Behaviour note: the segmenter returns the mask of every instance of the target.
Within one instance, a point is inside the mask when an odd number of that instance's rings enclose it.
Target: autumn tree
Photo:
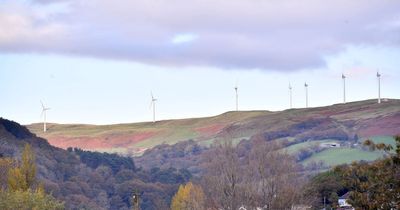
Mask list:
[[[375,144],[368,139],[364,144],[368,146],[373,150],[377,149],[385,151],[390,155],[390,157],[376,161],[372,163],[354,163],[348,167],[342,169],[342,176],[344,184],[349,188],[350,194],[350,199],[349,203],[358,208],[369,209],[400,209],[400,150],[400,136],[395,137],[396,145],[395,153],[389,153],[393,148],[392,146],[384,144]]]
[[[8,180],[8,187],[6,190],[3,186],[0,190],[0,209],[10,210],[19,209],[41,209],[45,210],[64,209],[64,204],[58,201],[52,196],[45,193],[42,185],[38,185],[34,190],[34,186],[36,183],[36,170],[35,157],[29,144],[26,144],[23,151],[20,164],[13,164],[16,162],[8,158],[0,158],[0,169],[2,169],[2,179]],[[3,169],[8,170],[4,173]],[[2,180],[2,186],[4,183]]]
[[[0,190],[3,189],[4,189],[7,187],[8,177],[9,170],[12,169],[12,168],[14,164],[15,163],[13,159],[4,157],[1,157],[0,160]]]
[[[29,189],[26,191],[22,191],[18,190],[16,191],[4,190],[0,191],[0,209],[7,210],[26,209],[55,210],[64,209],[64,204],[58,201],[52,196],[47,194],[42,190],[38,189],[34,190]]]
[[[203,191],[201,187],[190,182],[185,185],[181,185],[172,200],[171,206],[171,210],[200,210],[205,209],[205,196]]]
[[[20,190],[25,191],[34,185],[34,184],[36,180],[36,167],[35,158],[30,145],[26,144],[23,151],[21,159],[21,163],[19,167],[16,167],[10,170],[9,169],[8,178],[8,184],[9,190],[14,190],[12,191]]]

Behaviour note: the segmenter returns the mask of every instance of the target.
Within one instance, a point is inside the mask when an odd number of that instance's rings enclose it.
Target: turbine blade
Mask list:
[[[41,99],[40,102],[43,110],[44,108],[45,110],[45,107]]]

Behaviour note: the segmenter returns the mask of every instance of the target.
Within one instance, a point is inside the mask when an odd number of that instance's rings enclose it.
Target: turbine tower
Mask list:
[[[343,103],[346,103],[346,84],[345,79],[346,81],[346,77],[342,72],[343,87]]]
[[[292,109],[292,87],[290,83],[289,84],[289,90],[290,104],[290,109]]]
[[[155,102],[158,100],[155,98],[154,97],[152,93],[151,91],[151,98],[150,109],[152,106],[153,112],[153,123],[155,123]]]
[[[380,83],[381,73],[380,75],[379,70],[376,75],[378,80],[378,103],[381,103],[381,92],[380,94],[381,90]]]
[[[41,118],[43,115],[43,132],[46,132],[47,131],[46,122],[46,114],[47,110],[51,110],[50,109],[49,107],[45,107],[42,101],[40,101],[42,106]]]
[[[236,82],[235,88],[234,86],[236,97],[236,111],[238,111],[238,86]]]
[[[306,82],[304,85],[306,93],[306,108],[308,108],[308,85]]]

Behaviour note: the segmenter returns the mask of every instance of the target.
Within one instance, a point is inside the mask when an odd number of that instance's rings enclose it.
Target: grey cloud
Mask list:
[[[342,52],[348,45],[368,45],[399,46],[400,22],[400,2],[393,0],[383,1],[341,0],[328,2],[320,0],[291,1],[257,0],[148,0],[144,1],[102,0],[91,1],[79,0],[63,0],[63,6],[68,7],[59,12],[55,10],[46,16],[40,15],[41,6],[6,4],[0,7],[0,25],[9,30],[0,32],[0,52],[49,52],[87,56],[109,59],[124,59],[151,64],[179,66],[211,66],[223,68],[262,69],[270,69],[286,71],[314,67],[320,67],[325,65],[324,57]],[[199,37],[192,42],[176,45],[172,44],[171,39],[179,33],[193,33]],[[35,0],[40,3],[48,3],[48,0]],[[36,12],[31,12],[30,7],[36,7]],[[14,7],[21,7],[17,11]]]

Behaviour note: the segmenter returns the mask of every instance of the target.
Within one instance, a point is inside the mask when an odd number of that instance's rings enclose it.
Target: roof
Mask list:
[[[343,195],[338,198],[340,199],[348,199],[350,195],[349,193],[351,192],[348,192]]]

